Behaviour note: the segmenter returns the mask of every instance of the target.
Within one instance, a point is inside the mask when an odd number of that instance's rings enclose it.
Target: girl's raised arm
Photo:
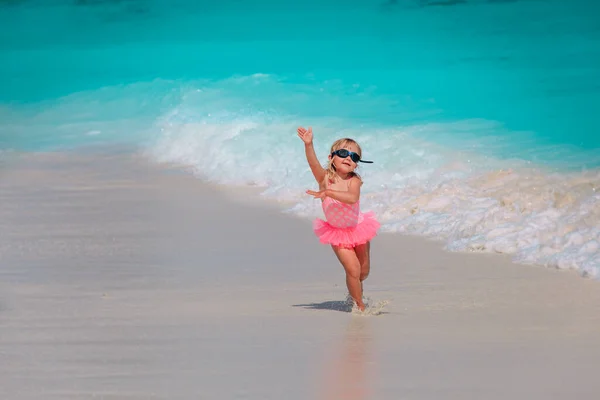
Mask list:
[[[305,152],[308,163],[313,174],[316,180],[319,185],[324,181],[326,172],[324,168],[320,164],[314,150],[313,143],[313,135],[311,126],[308,130],[302,127],[297,128],[298,135],[305,145]]]

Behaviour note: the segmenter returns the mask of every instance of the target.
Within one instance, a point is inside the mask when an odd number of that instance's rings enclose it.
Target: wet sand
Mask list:
[[[149,164],[140,157],[126,154],[18,154],[0,168],[0,399],[269,399],[596,399],[600,393],[597,371],[600,367],[600,284],[571,272],[514,264],[503,256],[444,252],[440,244],[419,238],[383,233],[373,241],[372,272],[364,287],[372,304],[389,301],[380,315],[360,316],[348,312],[343,272],[332,252],[312,235],[311,222],[284,214],[275,205],[258,201],[251,190],[226,189],[204,183],[176,169]]]

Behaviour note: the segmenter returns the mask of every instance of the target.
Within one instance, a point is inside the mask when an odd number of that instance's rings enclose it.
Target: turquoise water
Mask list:
[[[133,145],[157,160],[190,164],[201,178],[228,184],[251,184],[265,186],[265,195],[296,202],[295,213],[313,215],[316,207],[301,196],[304,188],[312,184],[294,130],[297,125],[314,125],[320,155],[326,154],[328,144],[340,135],[354,135],[377,163],[364,172],[366,203],[381,214],[385,229],[438,237],[452,250],[493,251],[514,254],[515,260],[576,269],[595,276],[599,272],[598,199],[600,152],[600,124],[594,112],[600,96],[600,4],[587,1],[529,0],[411,0],[201,1],[6,0],[0,3],[0,145],[3,150],[44,151],[101,144]]]

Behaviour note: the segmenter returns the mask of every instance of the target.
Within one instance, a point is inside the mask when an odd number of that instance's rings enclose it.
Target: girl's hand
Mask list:
[[[312,127],[309,127],[308,130],[303,127],[300,127],[297,129],[298,135],[303,142],[308,145],[312,143],[313,139]]]
[[[307,190],[306,193],[315,197],[315,198],[324,199],[326,196],[327,198],[326,190],[317,191]]]

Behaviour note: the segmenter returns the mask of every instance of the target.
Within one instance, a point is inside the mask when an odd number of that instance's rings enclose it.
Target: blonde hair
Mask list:
[[[335,141],[332,145],[329,153],[329,157],[335,151],[345,147],[352,144],[357,147],[357,152],[362,158],[362,151],[360,146],[354,139],[348,138],[342,138]],[[333,161],[333,157],[331,157],[328,162],[324,167],[326,171],[326,177],[325,175],[326,182],[334,182],[337,176],[337,175]],[[358,177],[362,185],[362,180],[359,174],[352,172],[352,176]]]

